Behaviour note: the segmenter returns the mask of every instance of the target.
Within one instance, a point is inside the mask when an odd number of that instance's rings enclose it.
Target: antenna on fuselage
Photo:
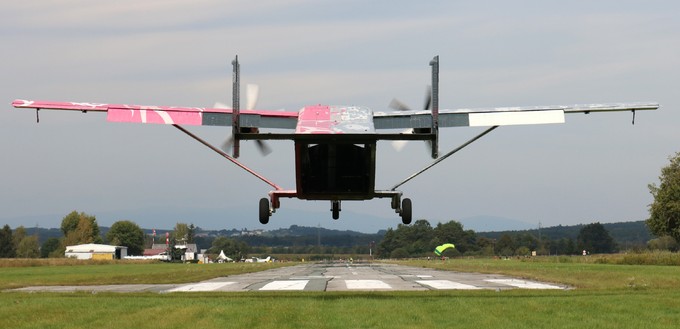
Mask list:
[[[232,130],[233,142],[232,146],[233,150],[233,158],[239,158],[240,140],[240,117],[239,119],[240,111],[240,104],[239,100],[240,90],[240,66],[238,62],[238,54],[232,62],[233,70],[232,101]]]

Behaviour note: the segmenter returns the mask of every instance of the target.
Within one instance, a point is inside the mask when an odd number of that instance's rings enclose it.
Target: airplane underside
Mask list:
[[[376,198],[391,198],[391,208],[402,217],[402,223],[409,224],[412,218],[411,199],[401,200],[402,193],[398,191],[375,191],[375,168],[376,140],[341,142],[333,139],[321,138],[317,140],[303,140],[295,142],[296,176],[296,190],[276,190],[269,193],[270,199],[264,198],[260,200],[259,211],[259,219],[262,224],[268,223],[270,217],[280,206],[280,198],[297,198],[303,200],[327,200],[331,202],[332,219],[338,219],[341,208],[341,200],[370,200]]]

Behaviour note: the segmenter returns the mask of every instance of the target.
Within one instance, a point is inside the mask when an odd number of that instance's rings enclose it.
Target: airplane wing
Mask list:
[[[151,123],[160,124],[195,125],[226,126],[232,126],[232,109],[189,107],[155,106],[70,102],[33,101],[27,100],[16,100],[11,104],[16,108],[33,108],[39,110],[60,110],[90,112],[107,112],[107,121],[116,122]],[[279,128],[286,129],[295,129],[298,116],[298,112],[254,110],[240,110],[241,127]]]
[[[438,114],[438,127],[462,127],[467,126],[474,127],[489,126],[512,125],[537,124],[565,123],[565,113],[583,113],[624,111],[655,110],[660,106],[655,103],[616,103],[614,104],[593,104],[562,106],[505,107],[491,108],[440,110]],[[393,112],[377,112],[373,113],[375,129],[432,128],[433,113],[429,111],[397,111]]]

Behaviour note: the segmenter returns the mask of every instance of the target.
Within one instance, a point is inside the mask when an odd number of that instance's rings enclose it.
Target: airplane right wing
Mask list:
[[[649,110],[656,110],[660,105],[656,103],[614,103],[612,104],[591,104],[564,106],[540,106],[484,108],[470,109],[466,108],[450,110],[446,109],[438,111],[438,127],[475,127],[511,125],[565,123],[565,114],[572,113],[611,112]],[[395,111],[393,112],[376,112],[373,114],[375,129],[432,128],[433,113],[429,111]]]

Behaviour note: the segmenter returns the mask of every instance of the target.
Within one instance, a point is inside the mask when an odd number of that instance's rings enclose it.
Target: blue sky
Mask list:
[[[216,101],[231,101],[231,59],[239,54],[243,82],[260,84],[259,108],[296,110],[309,104],[363,105],[382,112],[393,97],[420,107],[430,74],[429,59],[440,55],[440,108],[548,105],[611,102],[655,101],[663,105],[659,111],[638,113],[635,126],[629,113],[570,115],[563,125],[503,127],[401,188],[414,202],[414,217],[437,222],[481,216],[505,217],[544,226],[646,219],[651,198],[646,185],[657,181],[660,169],[679,148],[680,134],[677,90],[680,85],[680,6],[674,1],[477,1],[396,2],[392,1],[129,1],[99,2],[74,0],[3,3],[0,30],[2,78],[0,120],[0,149],[3,153],[0,196],[0,224],[57,227],[62,217],[73,209],[96,215],[101,226],[123,219],[134,220],[143,227],[170,228],[179,220],[210,229],[257,227],[257,202],[270,188],[168,126],[106,123],[104,115],[41,111],[41,124],[35,124],[35,112],[11,108],[10,104],[15,98],[157,105],[210,106]],[[331,220],[328,203],[285,200],[266,228],[308,225],[373,232],[400,223],[386,200],[344,203],[340,221]],[[398,153],[386,143],[378,144],[377,187],[389,187],[432,161],[421,143],[412,143]],[[286,188],[294,188],[292,142],[273,142],[274,153],[263,159],[251,144],[244,146],[241,160]],[[470,128],[452,128],[441,133],[442,154],[482,131]],[[194,132],[219,145],[230,132],[220,127],[195,127]]]

